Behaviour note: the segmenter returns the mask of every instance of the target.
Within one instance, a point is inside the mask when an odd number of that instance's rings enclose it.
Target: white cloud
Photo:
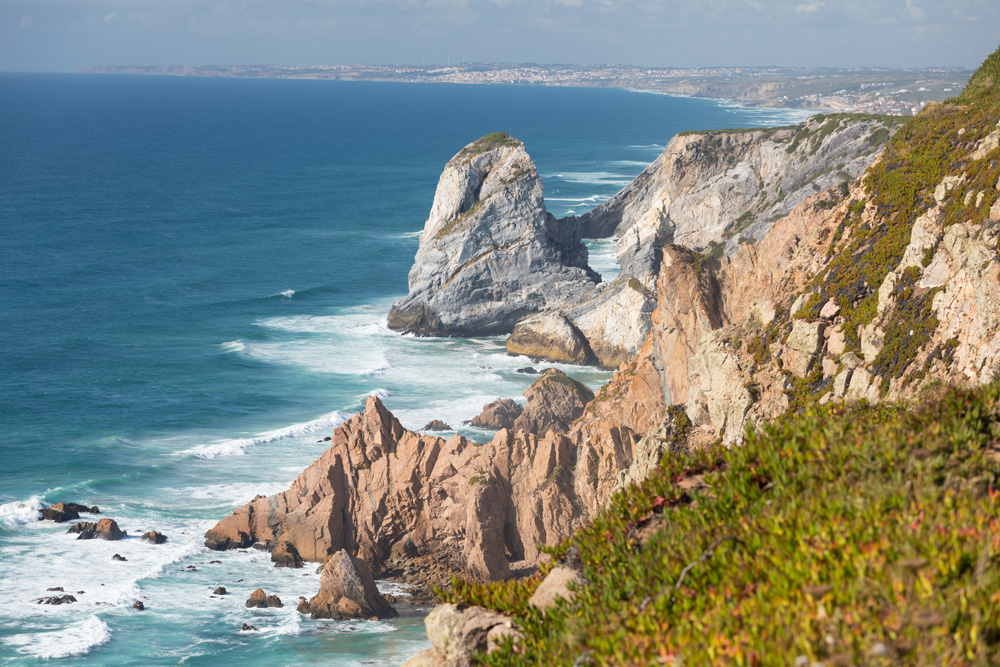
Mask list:
[[[19,23],[19,29],[23,30],[30,26],[34,22],[33,16],[29,15],[24,15],[21,19]]]
[[[810,0],[809,2],[803,3],[796,6],[795,11],[800,14],[812,14],[825,6],[825,2],[818,0]]]
[[[110,11],[103,16],[103,21],[107,23],[115,20],[118,16],[116,11]]]

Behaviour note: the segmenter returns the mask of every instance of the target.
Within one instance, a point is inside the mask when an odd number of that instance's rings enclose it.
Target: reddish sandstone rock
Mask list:
[[[271,553],[271,561],[278,567],[299,568],[303,567],[303,560],[293,544],[283,540]]]
[[[78,534],[77,539],[93,539],[120,540],[127,536],[126,532],[121,530],[115,521],[109,518],[104,518],[96,523],[90,522],[81,522],[74,525],[66,532],[70,534]]]
[[[309,613],[312,618],[327,618],[338,620],[379,617],[384,618],[396,617],[397,613],[386,599],[379,593],[372,572],[363,561],[351,557],[346,550],[342,550],[329,557],[322,567],[320,589],[317,595],[308,601],[302,600],[297,608],[300,613]]]
[[[78,510],[66,503],[61,502],[44,508],[40,511],[42,520],[50,520],[57,523],[60,523],[79,518]]]
[[[571,473],[576,447],[565,436],[553,434],[543,437],[501,430],[488,445],[475,445],[459,435],[443,438],[406,431],[377,398],[369,397],[364,411],[336,429],[329,449],[296,479],[288,490],[270,497],[259,496],[223,520],[206,534],[206,544],[216,548],[241,544],[290,542],[305,560],[318,562],[343,549],[363,561],[375,572],[382,572],[393,554],[405,562],[435,563],[432,571],[413,573],[411,579],[445,580],[454,573],[482,580],[505,575],[511,564],[532,565],[538,557],[537,545],[553,543],[569,535],[579,512],[573,496]]]
[[[267,596],[262,588],[257,588],[249,597],[245,604],[246,608],[278,608],[283,607],[283,604],[278,596],[274,595]]]
[[[523,413],[523,408],[511,398],[505,398],[494,401],[483,406],[482,412],[469,422],[473,426],[490,430],[513,429],[515,420]]]
[[[164,543],[168,540],[167,536],[157,531],[150,531],[141,535],[141,540],[155,544],[159,545]]]
[[[574,380],[558,369],[548,369],[541,376],[524,394],[527,399],[527,406],[523,412],[515,421],[514,430],[544,435],[550,431],[566,432],[573,421],[582,415],[584,408],[594,397],[594,393],[584,385]]]

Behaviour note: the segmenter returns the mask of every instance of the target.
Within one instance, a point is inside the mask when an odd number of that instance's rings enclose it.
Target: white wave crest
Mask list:
[[[225,342],[218,345],[219,348],[225,353],[240,353],[246,351],[246,345],[241,340],[237,339],[237,340]]]
[[[25,501],[18,501],[0,504],[0,522],[9,527],[14,527],[39,521],[41,508],[45,506],[37,496],[33,496]]]
[[[622,186],[627,185],[633,180],[630,177],[611,172],[599,171],[601,172],[568,172],[549,175],[548,178],[556,178],[571,183],[595,185],[601,185]]]
[[[202,459],[212,459],[226,456],[243,455],[247,448],[270,443],[287,438],[303,436],[317,431],[331,429],[343,423],[347,418],[345,414],[340,411],[334,411],[322,417],[312,421],[294,425],[258,434],[252,437],[220,440],[183,451],[182,454],[190,454]]]
[[[112,633],[108,625],[96,615],[70,625],[63,630],[13,635],[4,639],[4,643],[13,647],[20,653],[46,659],[53,658],[62,658],[87,654],[92,649],[109,641]]]
[[[288,289],[281,292],[280,291],[280,296],[291,299],[293,297],[296,291],[292,289]]]

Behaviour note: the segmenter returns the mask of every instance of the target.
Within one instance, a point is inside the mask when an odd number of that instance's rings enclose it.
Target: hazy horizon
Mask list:
[[[312,0],[305,2],[250,0],[7,0],[0,4],[0,71],[71,72],[82,68],[125,65],[184,66],[273,64],[287,66],[368,64],[385,65],[457,64],[461,62],[601,65],[610,63],[646,67],[882,67],[895,68],[957,67],[973,69],[1000,44],[1000,4],[990,0],[956,0],[939,4],[924,0],[874,0],[869,2],[809,0],[359,0]]]

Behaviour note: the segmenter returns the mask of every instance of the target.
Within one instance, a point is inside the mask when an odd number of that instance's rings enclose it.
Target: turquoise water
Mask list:
[[[801,115],[614,90],[253,80],[2,74],[0,83],[0,658],[12,664],[167,665],[397,664],[426,645],[420,619],[336,624],[300,618],[294,601],[319,589],[315,569],[275,570],[264,553],[207,552],[200,538],[217,520],[256,494],[279,492],[325,448],[321,440],[375,392],[410,429],[438,417],[457,427],[496,396],[519,396],[532,379],[515,371],[530,360],[505,356],[502,339],[424,339],[398,335],[384,327],[389,304],[406,292],[406,278],[442,166],[464,143],[502,129],[524,140],[543,177],[549,208],[558,216],[582,212],[611,196],[654,158],[679,130],[777,124]],[[37,521],[37,507],[62,500],[98,505],[133,536],[121,542],[75,541],[62,526]],[[283,597],[285,609],[250,611],[242,603],[258,585]],[[31,603],[55,585],[77,595],[78,603],[50,608]],[[608,277],[616,271],[609,242],[591,243],[593,265]],[[170,536],[166,545],[148,546],[133,537],[154,528]],[[570,374],[596,387],[608,374],[570,367]],[[244,621],[261,628],[259,634],[237,632]],[[220,584],[232,593],[222,598],[209,595]],[[463,428],[480,440],[490,434]]]

